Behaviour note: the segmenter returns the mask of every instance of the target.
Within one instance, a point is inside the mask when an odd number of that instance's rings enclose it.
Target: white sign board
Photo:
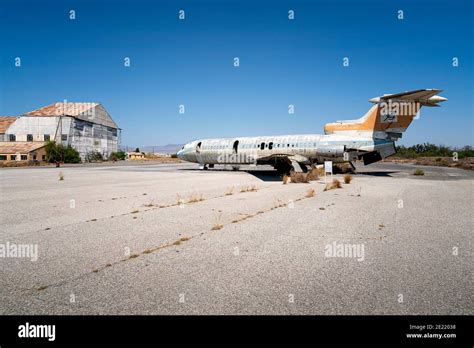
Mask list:
[[[327,173],[331,173],[332,176],[333,172],[332,166],[333,162],[331,161],[325,161],[324,164],[325,175]]]

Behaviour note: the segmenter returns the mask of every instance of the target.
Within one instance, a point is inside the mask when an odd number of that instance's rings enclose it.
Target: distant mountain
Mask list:
[[[160,145],[152,146],[147,146],[139,147],[140,151],[144,152],[165,153],[172,154],[177,152],[183,145],[184,144],[169,144],[162,146],[164,145],[158,146]],[[136,148],[136,146],[122,146],[123,151],[134,151]]]

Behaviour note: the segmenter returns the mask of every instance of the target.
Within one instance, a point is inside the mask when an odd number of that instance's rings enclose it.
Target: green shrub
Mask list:
[[[81,161],[81,159],[79,153],[73,148],[69,145],[67,147],[63,147],[64,149],[64,162],[67,163],[80,163]]]
[[[80,163],[81,159],[79,153],[73,148],[69,145],[65,147],[61,144],[57,144],[53,141],[48,141],[45,146],[46,156],[46,161],[53,163],[57,162],[72,163]]]
[[[456,151],[459,159],[470,157],[474,157],[474,149],[470,146],[465,146],[461,148],[452,148],[447,146],[441,145],[436,145],[428,143],[419,144],[408,147],[402,146],[396,146],[397,156],[403,158],[411,159],[419,157],[453,157]]]
[[[424,171],[421,169],[419,168],[414,171],[414,175],[418,176],[422,176],[424,175]]]
[[[176,153],[172,153],[174,154],[171,154],[171,158],[177,158],[177,154]]]
[[[62,160],[62,155],[59,146],[53,141],[48,141],[45,146],[46,157],[46,161],[50,162],[50,163],[63,161]]]
[[[112,152],[109,156],[109,160],[117,161],[118,160],[125,160],[127,155],[126,154],[124,151],[119,151],[115,152]]]
[[[103,156],[100,152],[96,151],[91,151],[86,154],[85,159],[86,162],[94,162],[103,161]]]

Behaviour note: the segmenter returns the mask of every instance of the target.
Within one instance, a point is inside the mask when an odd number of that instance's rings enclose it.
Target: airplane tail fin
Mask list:
[[[326,124],[324,128],[325,134],[335,134],[339,133],[346,134],[352,134],[356,136],[365,136],[380,139],[398,140],[406,130],[418,113],[422,106],[433,107],[438,107],[440,102],[446,101],[447,99],[437,95],[442,90],[434,89],[423,89],[395,94],[389,94],[368,100],[375,104],[364,116],[357,120],[341,121]]]

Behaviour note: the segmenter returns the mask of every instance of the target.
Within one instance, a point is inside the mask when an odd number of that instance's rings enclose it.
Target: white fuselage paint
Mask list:
[[[355,136],[351,134],[309,135],[292,135],[222,138],[196,140],[186,144],[178,153],[178,157],[186,161],[204,164],[246,164],[271,162],[277,156],[289,157],[306,164],[328,160],[339,162],[351,160],[344,156],[344,152],[353,155],[373,151],[377,148],[371,134],[366,137]]]

